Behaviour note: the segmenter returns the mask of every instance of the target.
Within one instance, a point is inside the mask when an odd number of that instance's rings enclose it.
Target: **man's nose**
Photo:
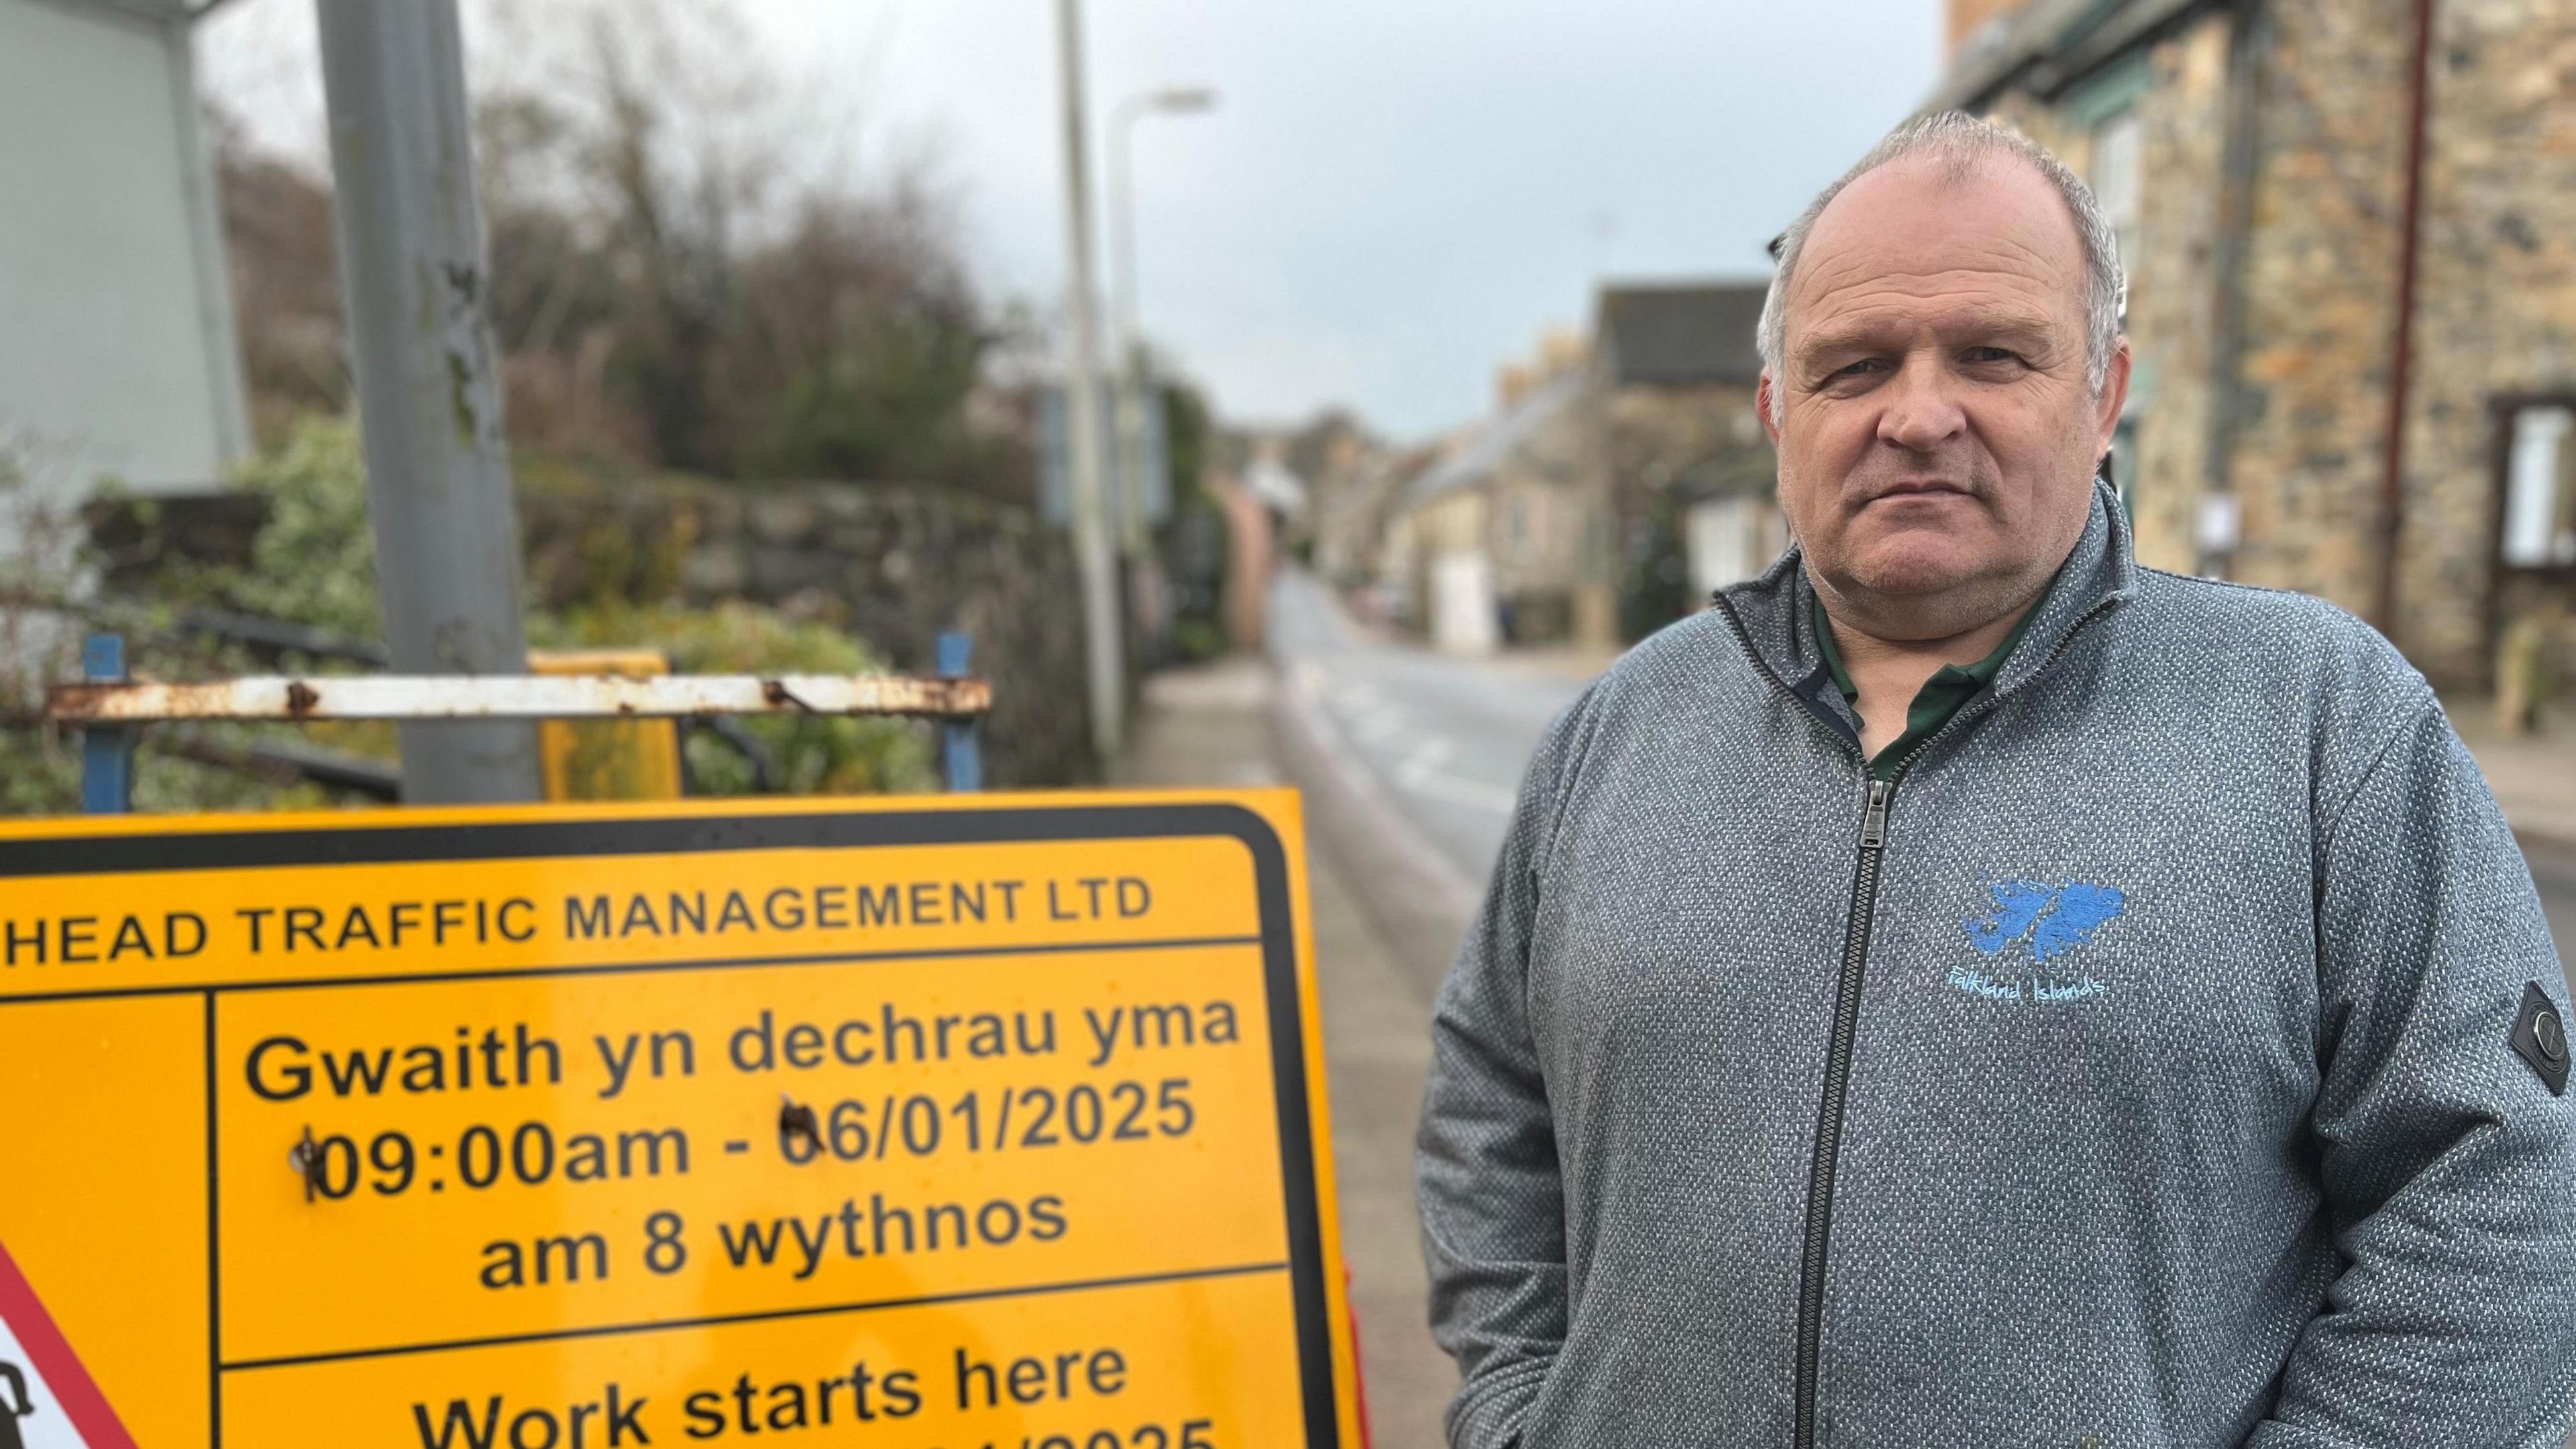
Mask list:
[[[1965,416],[1944,369],[1923,358],[1908,358],[1882,393],[1886,405],[1877,429],[1880,440],[1917,452],[1931,452],[1965,432]]]

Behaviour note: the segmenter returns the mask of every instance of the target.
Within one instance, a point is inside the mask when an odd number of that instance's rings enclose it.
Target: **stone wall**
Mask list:
[[[2499,497],[2491,400],[2501,394],[2576,387],[2576,24],[2576,0],[2444,0],[2436,6],[2404,452],[2394,639],[2437,682],[2482,680],[2490,659],[2490,610],[2498,603],[2560,622],[2554,645],[2563,661],[2576,651],[2564,590],[2496,578]],[[2247,514],[2240,577],[2319,593],[2359,612],[2370,609],[2382,547],[2385,441],[2403,224],[2411,30],[2408,0],[2276,0],[2276,44],[2264,67],[2246,412],[2233,471]]]
[[[588,480],[523,475],[518,491],[530,607],[568,607],[602,596],[708,603],[739,597],[848,628],[899,672],[930,672],[940,631],[960,629],[973,639],[975,671],[993,681],[996,700],[983,743],[987,782],[992,787],[1059,785],[1095,778],[1086,718],[1079,595],[1069,542],[1031,513],[945,492],[861,485],[732,486],[665,479],[604,486]]]
[[[2274,0],[2255,121],[2257,167],[2244,282],[2246,340],[2229,477],[2240,503],[2242,540],[2230,573],[2248,582],[2308,591],[2361,614],[2371,611],[2380,543],[2379,480],[2384,449],[2404,172],[2408,0]]]
[[[944,492],[878,486],[822,485],[753,488],[680,480],[606,482],[542,467],[522,467],[516,490],[526,562],[526,608],[567,609],[610,602],[710,604],[740,598],[850,630],[893,670],[930,673],[940,631],[962,629],[973,641],[973,667],[995,685],[995,707],[985,734],[986,779],[992,788],[1064,785],[1097,777],[1089,745],[1078,596],[1069,542],[1030,513]],[[247,565],[268,510],[257,494],[235,493],[93,507],[86,520],[108,593],[148,593],[159,570],[180,559]]]
[[[2208,481],[2220,236],[2228,65],[2236,22],[2224,11],[2207,14],[2147,48],[2148,83],[2134,103],[2140,130],[2138,162],[2140,210],[2121,259],[2128,287],[2125,329],[2133,350],[2131,393],[2125,416],[2135,432],[2131,474],[2120,481],[2135,521],[2139,560],[2151,566],[2185,572],[2199,569],[2198,520]],[[1999,97],[1989,112],[2046,147],[2080,175],[2096,179],[2095,135],[2056,106],[2014,90]]]
[[[1777,463],[1755,407],[1755,389],[1748,384],[1709,384],[1692,386],[1596,385],[1594,405],[1601,434],[1593,463],[1605,479],[1599,486],[1621,517],[1635,517],[1649,507],[1648,495],[1675,487],[1695,496],[1744,490],[1767,491],[1772,487]]]
[[[1600,542],[1608,556],[1595,565],[1609,582],[1596,638],[1632,641],[1707,604],[1690,585],[1685,528],[1691,505],[1708,498],[1743,493],[1776,499],[1776,456],[1755,409],[1755,388],[1746,384],[1620,385],[1597,379],[1590,402],[1596,435],[1587,487],[1606,502],[1612,525]]]
[[[2373,609],[2385,541],[2382,493],[2406,180],[2412,0],[2264,0],[2247,30],[2232,9],[2212,11],[2155,40],[2146,53],[2151,79],[2138,97],[2142,207],[2128,263],[2136,450],[2131,491],[2142,561],[2183,571],[2210,565],[2247,582],[2310,592],[2364,615]],[[2576,677],[2576,589],[2542,577],[2497,575],[2496,396],[2576,387],[2576,0],[2438,0],[2403,467],[2396,609],[2387,627],[2417,665],[2441,684],[2472,684],[2486,677],[2494,619],[2533,615],[2549,625],[2562,677]],[[2087,171],[2091,139],[2054,99],[2008,88],[1986,107]],[[2253,162],[2240,241],[2225,218],[2229,110],[2238,75],[2248,78]],[[2195,521],[2210,489],[2234,496],[2239,542],[2231,557],[2201,558]],[[2230,242],[2241,245],[2240,306],[2230,315],[2220,265]],[[2232,328],[2242,339],[2232,371],[2218,350]]]
[[[2398,591],[2403,643],[2418,660],[2482,657],[2487,593],[2500,527],[2493,397],[2511,393],[2576,390],[2576,0],[2447,0],[2437,8],[2414,365],[2404,476],[2405,523]],[[2548,628],[2562,681],[2576,677],[2576,588],[2510,572],[2495,585],[2498,618],[2537,617]]]
[[[2140,561],[2155,567],[2190,573],[2201,569],[2199,517],[2209,490],[2210,434],[2217,397],[2213,374],[2220,331],[2218,277],[2225,178],[2225,123],[2233,18],[2219,12],[2205,17],[2150,52],[2153,80],[2139,104],[2141,210],[2131,242],[2128,330],[2134,352],[2130,414],[2135,420],[2133,477],[2121,480],[2133,505]]]

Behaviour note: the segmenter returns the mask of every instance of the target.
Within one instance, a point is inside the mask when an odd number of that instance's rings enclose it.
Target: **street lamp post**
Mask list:
[[[1071,517],[1085,622],[1087,702],[1094,748],[1104,760],[1116,753],[1123,738],[1125,660],[1115,559],[1106,515],[1098,402],[1097,347],[1086,130],[1080,0],[1058,0],[1063,142],[1065,147],[1068,347],[1066,382]]]
[[[520,562],[496,348],[486,312],[489,273],[477,210],[457,0],[318,0],[318,25],[332,154],[339,266],[357,396],[386,642],[395,668],[409,674],[512,675],[528,670],[520,605]],[[529,721],[404,722],[399,728],[404,799],[412,804],[508,802],[541,798],[537,730]]]
[[[1138,315],[1131,135],[1135,123],[1147,114],[1201,114],[1216,106],[1216,92],[1206,87],[1180,87],[1140,93],[1122,100],[1111,112],[1109,182],[1111,195],[1110,232],[1115,339],[1113,382],[1118,443],[1121,543],[1130,558],[1142,558],[1149,549],[1145,503],[1147,484],[1143,454],[1143,394],[1145,365]]]

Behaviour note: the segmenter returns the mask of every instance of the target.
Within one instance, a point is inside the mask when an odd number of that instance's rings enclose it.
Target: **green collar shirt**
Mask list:
[[[1970,665],[1943,665],[1921,686],[1908,708],[1905,732],[1868,761],[1871,779],[1891,780],[1917,747],[1938,731],[1963,707],[1989,685],[2013,652],[2039,611],[2036,606],[2029,608],[1993,652]],[[1859,721],[1857,689],[1844,665],[1829,617],[1820,600],[1813,601],[1813,624],[1830,677]]]

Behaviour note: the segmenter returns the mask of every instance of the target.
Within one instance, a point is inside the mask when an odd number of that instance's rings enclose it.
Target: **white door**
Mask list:
[[[1464,654],[1491,654],[1499,646],[1499,626],[1490,561],[1479,551],[1453,551],[1435,557],[1432,570],[1431,632],[1435,646],[1445,651]]]
[[[1767,561],[1757,556],[1755,499],[1738,496],[1703,501],[1692,505],[1687,515],[1685,544],[1695,606],[1706,601],[1713,591],[1755,576]]]

